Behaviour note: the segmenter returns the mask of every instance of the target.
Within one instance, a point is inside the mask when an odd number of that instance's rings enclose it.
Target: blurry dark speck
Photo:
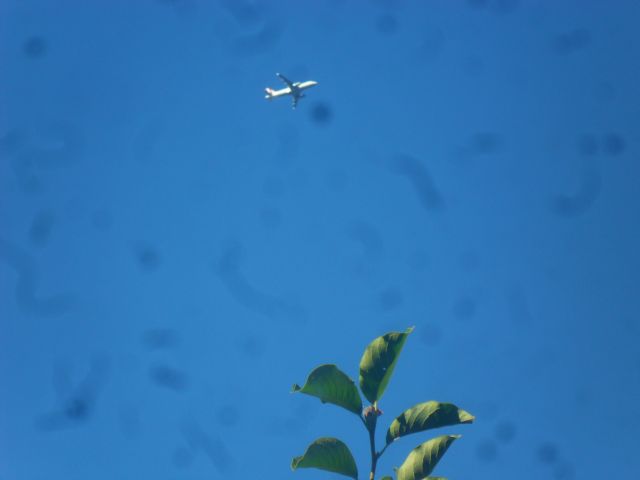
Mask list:
[[[480,155],[485,155],[497,153],[501,147],[501,139],[496,133],[486,132],[479,132],[474,135],[471,142],[471,152]]]
[[[240,36],[235,40],[235,49],[237,53],[249,56],[265,53],[273,49],[282,35],[284,29],[277,23],[272,22],[270,23],[266,23],[258,32]]]
[[[315,124],[323,126],[330,124],[333,118],[333,113],[331,107],[327,103],[321,102],[315,102],[311,109],[310,115],[312,120]]]
[[[477,455],[481,460],[489,462],[496,460],[497,456],[497,445],[493,440],[487,439],[480,442],[477,447],[476,451]]]
[[[264,352],[266,346],[264,340],[255,336],[251,335],[247,335],[237,341],[236,344],[240,350],[250,358],[256,358],[261,356]]]
[[[145,331],[142,337],[142,341],[145,346],[150,349],[165,349],[172,348],[178,345],[179,341],[179,337],[178,332],[172,329],[162,328],[155,328]]]
[[[186,375],[175,368],[164,365],[157,365],[150,368],[149,373],[150,379],[159,386],[164,387],[179,392],[185,391],[188,385],[188,380]]]
[[[234,426],[238,423],[239,419],[239,415],[237,409],[230,405],[225,405],[217,410],[216,415],[217,420],[220,425],[226,427],[230,427]]]
[[[577,192],[573,196],[562,194],[555,196],[552,201],[552,210],[558,215],[566,217],[573,217],[584,213],[589,210],[599,195],[601,190],[601,178],[598,172],[589,168],[584,171],[582,181]]]
[[[43,246],[48,242],[54,223],[54,216],[52,211],[46,210],[42,210],[35,215],[29,230],[29,236],[31,241],[38,246]]]
[[[189,467],[191,465],[193,458],[193,453],[188,449],[184,447],[179,447],[174,450],[172,458],[174,466],[181,469]]]
[[[30,58],[39,58],[43,57],[46,53],[47,49],[47,44],[43,37],[37,36],[32,36],[25,41],[23,45],[23,51],[25,55]]]
[[[625,148],[625,141],[621,136],[614,133],[611,133],[604,136],[604,150],[609,154],[615,156],[620,154],[624,152]]]
[[[467,0],[467,4],[471,7],[474,8],[482,8],[488,5],[488,0]]]
[[[465,251],[460,256],[460,262],[461,266],[464,271],[469,272],[473,271],[477,269],[479,265],[479,258],[478,254],[474,251]]]
[[[501,13],[510,13],[514,11],[517,7],[518,1],[516,0],[495,0],[494,8],[496,12]]]
[[[536,456],[539,462],[546,464],[552,464],[556,462],[558,458],[558,449],[554,444],[546,442],[539,445],[536,451]]]
[[[229,12],[240,25],[248,26],[261,20],[263,13],[258,5],[258,2],[245,1],[241,0],[222,0],[221,3],[223,7]]]
[[[375,26],[377,31],[382,34],[388,35],[396,33],[399,27],[398,22],[395,16],[391,14],[383,14],[377,18]]]
[[[556,480],[569,480],[574,478],[575,476],[574,468],[571,464],[563,462],[555,466],[553,475]]]
[[[377,302],[379,307],[381,311],[389,311],[394,309],[398,307],[402,304],[403,300],[402,292],[395,288],[391,287],[378,293],[377,298]]]
[[[440,342],[442,335],[441,329],[437,325],[429,324],[425,324],[420,326],[420,339],[426,346],[430,347],[438,345]]]
[[[282,217],[279,209],[275,208],[263,208],[260,212],[260,217],[263,224],[266,228],[273,229],[279,227],[282,221]]]
[[[587,47],[591,41],[591,35],[589,31],[583,28],[578,28],[571,31],[556,36],[553,42],[553,46],[556,51],[561,54],[568,54]]]
[[[475,315],[476,309],[476,304],[474,300],[468,297],[462,297],[455,301],[453,307],[453,312],[456,317],[461,320],[465,320],[469,319]]]
[[[160,256],[158,252],[152,247],[148,245],[140,245],[135,248],[135,254],[139,264],[142,269],[146,271],[152,271],[158,268],[160,264]]]
[[[339,192],[344,190],[348,182],[348,178],[346,174],[343,170],[334,169],[326,173],[325,177],[325,181],[327,188],[333,192]]]
[[[111,226],[113,222],[112,216],[108,211],[104,210],[98,210],[93,213],[91,218],[91,222],[94,228],[98,230],[103,231],[108,230]]]
[[[496,439],[502,443],[510,443],[515,437],[517,431],[515,425],[508,421],[501,421],[496,425],[495,430],[495,435]]]
[[[444,207],[444,200],[440,192],[436,187],[431,175],[425,166],[417,159],[408,155],[401,154],[394,157],[390,168],[396,173],[404,176],[409,180],[416,192],[424,208],[428,210],[442,210]]]
[[[285,192],[285,187],[283,181],[279,178],[267,178],[264,183],[264,191],[267,196],[271,198],[278,198],[282,197]]]
[[[578,150],[581,155],[586,156],[592,156],[598,153],[598,143],[595,135],[591,134],[586,134],[581,136],[578,143]]]

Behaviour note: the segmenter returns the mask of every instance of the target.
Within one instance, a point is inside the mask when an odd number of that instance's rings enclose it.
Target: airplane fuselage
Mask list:
[[[287,87],[277,90],[269,88],[264,89],[266,93],[265,98],[271,100],[271,99],[288,95],[292,96],[294,101],[293,106],[296,106],[298,99],[304,97],[303,90],[316,86],[319,82],[313,81],[295,82],[291,83],[279,74],[277,75],[284,80],[288,85]]]

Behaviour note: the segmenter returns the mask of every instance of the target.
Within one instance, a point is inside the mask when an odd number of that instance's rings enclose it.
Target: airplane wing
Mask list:
[[[279,73],[276,73],[276,74],[289,88],[293,88],[293,83],[283,75]]]

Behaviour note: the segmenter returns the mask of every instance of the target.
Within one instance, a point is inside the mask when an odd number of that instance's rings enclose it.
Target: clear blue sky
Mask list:
[[[320,363],[336,363],[353,378],[365,344],[382,333],[415,325],[382,404],[381,426],[415,403],[431,399],[454,402],[477,416],[476,424],[441,431],[463,434],[434,472],[452,479],[556,479],[639,478],[640,313],[640,55],[638,2],[474,0],[272,2],[235,0],[8,1],[0,4],[0,480],[272,478],[314,480],[330,476],[314,470],[289,471],[290,460],[318,436],[338,436],[349,444],[366,479],[367,436],[355,416],[289,390]],[[320,82],[293,111],[288,99],[264,100],[264,87],[280,87],[275,72]],[[388,475],[427,434],[399,440],[381,459],[379,473]]]

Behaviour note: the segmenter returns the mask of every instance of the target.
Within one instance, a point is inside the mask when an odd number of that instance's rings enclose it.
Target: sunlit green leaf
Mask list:
[[[449,447],[460,435],[445,435],[434,438],[424,443],[412,450],[402,465],[396,471],[396,476],[397,480],[423,480],[428,477]]]
[[[358,415],[362,413],[362,400],[353,380],[341,371],[334,365],[321,365],[312,371],[309,375],[303,388],[296,384],[293,387],[293,392],[299,392],[317,397],[324,403],[331,403],[342,407]]]
[[[293,471],[299,468],[315,468],[340,474],[356,479],[358,475],[356,463],[348,447],[341,441],[335,438],[320,438],[310,444],[302,456],[296,457],[292,460],[291,467]]]
[[[370,343],[365,350],[360,362],[360,374],[359,379],[360,387],[365,397],[372,403],[377,402],[382,396],[392,375],[401,351],[408,336],[414,329],[409,327],[404,333],[392,332],[377,338]]]
[[[385,476],[380,479],[381,480],[393,480],[392,477],[388,476]]]
[[[474,422],[475,417],[467,412],[450,403],[442,403],[434,401],[430,401],[415,405],[396,418],[391,424],[386,435],[386,443],[389,444],[401,437],[426,430],[440,427]]]

